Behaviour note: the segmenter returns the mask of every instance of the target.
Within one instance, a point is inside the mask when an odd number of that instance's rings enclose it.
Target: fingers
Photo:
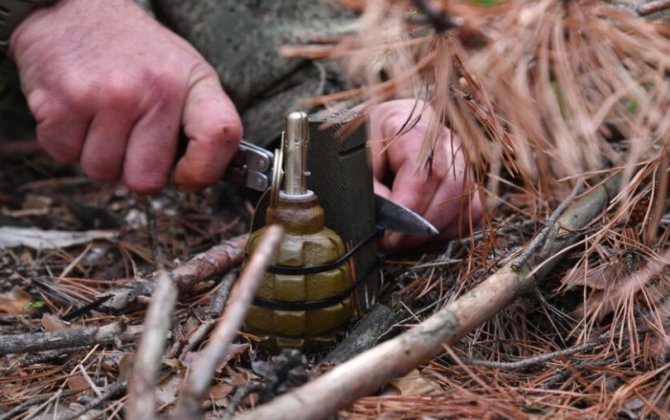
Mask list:
[[[375,191],[389,197],[392,200],[409,208],[425,218],[439,230],[441,238],[452,237],[468,228],[471,221],[475,222],[481,217],[482,206],[478,196],[470,197],[474,188],[474,183],[468,170],[457,138],[454,138],[449,130],[443,127],[429,165],[423,168],[417,159],[419,155],[430,119],[435,117],[429,108],[422,109],[421,116],[411,121],[410,115],[418,106],[413,100],[399,100],[384,103],[371,113],[370,122],[372,140],[368,143],[372,154],[373,171],[375,178]],[[402,248],[412,247],[425,242],[431,238],[424,236],[414,236],[388,232],[382,239],[380,245],[384,250],[392,252]],[[396,173],[390,189],[382,183],[387,169]]]
[[[389,198],[390,199],[391,194],[391,190],[385,185],[376,179],[373,179],[373,187],[374,193],[385,198]]]
[[[52,158],[62,163],[72,163],[78,161],[82,150],[82,146],[90,123],[91,116],[87,113],[76,113],[70,112],[68,107],[61,103],[49,99],[44,91],[36,91],[28,96],[28,104],[37,121],[37,126],[36,130],[39,143]]]
[[[166,101],[144,115],[132,129],[125,152],[125,158],[123,172],[123,181],[132,191],[142,194],[149,194],[157,192],[165,186],[170,172],[174,157],[179,126],[179,119],[180,111],[177,104],[171,101]]]
[[[186,100],[183,116],[184,130],[189,140],[185,155],[178,162],[174,176],[174,182],[179,189],[186,192],[192,192],[200,190],[219,179],[236,151],[242,136],[242,124],[233,104],[223,91],[215,75],[207,75],[193,85]]]
[[[118,180],[122,173],[124,162],[126,143],[135,121],[130,120],[123,112],[113,109],[103,112],[99,112],[94,118],[89,128],[80,158],[83,172],[92,179],[102,182],[109,182]]]
[[[447,223],[437,223],[443,221],[441,215],[436,214],[435,203],[454,192],[450,188],[448,180],[434,176],[427,178],[420,177],[414,172],[406,171],[407,165],[397,173],[392,189],[390,199],[409,208],[425,218],[441,232]],[[387,250],[397,250],[400,246],[407,247],[412,247],[425,242],[428,238],[424,236],[406,235],[390,232],[382,239],[382,246]]]

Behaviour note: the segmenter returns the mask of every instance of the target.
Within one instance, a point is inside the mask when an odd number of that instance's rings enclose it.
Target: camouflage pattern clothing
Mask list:
[[[337,7],[331,0],[154,0],[157,15],[170,27],[194,45],[216,69],[226,90],[241,112],[246,138],[260,145],[266,145],[280,132],[283,117],[288,111],[296,109],[298,99],[319,95],[331,88],[330,83],[337,83],[337,78],[323,66],[304,59],[286,59],[279,55],[280,46],[299,43],[311,36],[335,34],[346,30],[353,21],[353,16]]]

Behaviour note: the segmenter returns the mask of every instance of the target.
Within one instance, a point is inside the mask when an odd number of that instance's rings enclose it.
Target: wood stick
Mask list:
[[[288,419],[293,420],[326,418],[349,406],[360,397],[372,394],[394,379],[403,375],[441,353],[444,345],[450,345],[491,318],[516,298],[534,287],[536,281],[544,276],[562,256],[560,251],[576,241],[578,236],[575,232],[585,227],[604,210],[618,187],[618,179],[599,187],[575,202],[558,220],[562,228],[553,242],[549,242],[537,253],[549,256],[548,260],[542,261],[536,256],[530,256],[524,264],[514,272],[511,261],[480,284],[417,326],[337,367],[305,385],[258,408],[240,415],[235,419]]]
[[[520,370],[527,369],[559,357],[568,356],[581,352],[589,351],[602,343],[608,337],[604,335],[594,340],[589,342],[564,349],[543,354],[532,357],[528,357],[514,362],[498,362],[486,360],[481,360],[465,358],[460,359],[463,364],[473,366],[480,366],[494,369],[509,370]]]
[[[228,300],[228,297],[232,286],[238,277],[238,273],[234,270],[226,274],[223,279],[220,286],[213,295],[209,308],[207,312],[207,317],[204,321],[193,333],[189,335],[188,340],[181,351],[182,357],[192,350],[202,342],[215,326],[216,322],[216,318],[220,317],[223,311],[225,304]]]
[[[127,385],[126,381],[121,381],[110,385],[106,388],[104,393],[100,396],[88,402],[79,410],[62,415],[58,420],[72,420],[83,417],[87,412],[99,407],[101,405],[107,401],[118,396],[125,391]]]
[[[137,354],[129,384],[129,397],[126,415],[128,419],[155,419],[155,386],[165,345],[166,339],[171,323],[172,313],[176,302],[177,290],[173,281],[166,272],[162,271],[158,277],[157,285],[147,312],[144,324],[144,331],[138,348]]]
[[[652,1],[645,4],[639,6],[636,10],[639,16],[646,16],[669,9],[670,9],[670,0],[655,0],[657,1]]]
[[[209,340],[208,344],[198,356],[189,375],[186,379],[182,394],[174,418],[202,418],[201,407],[216,369],[225,356],[240,327],[243,323],[256,291],[266,272],[267,268],[276,255],[276,251],[284,234],[283,227],[276,225],[269,226],[259,241],[257,247],[233,289],[225,310]]]
[[[0,356],[15,353],[25,353],[57,349],[79,347],[88,347],[97,344],[108,344],[117,341],[128,341],[132,340],[137,332],[137,329],[128,329],[124,319],[100,326],[94,326],[50,332],[30,333],[0,336]]]
[[[241,263],[244,257],[244,249],[249,235],[245,234],[224,241],[206,251],[195,256],[183,264],[169,271],[169,276],[180,291],[189,290],[196,284],[221,274]],[[133,281],[126,285],[111,290],[101,295],[100,299],[108,298],[99,308],[115,312],[121,312],[134,305],[148,299],[156,282],[156,274]]]

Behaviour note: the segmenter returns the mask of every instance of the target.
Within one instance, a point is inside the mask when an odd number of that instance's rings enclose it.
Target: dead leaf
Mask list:
[[[249,343],[239,344],[233,343],[229,348],[227,353],[220,364],[218,365],[217,370],[218,371],[225,367],[230,360],[238,355],[243,353],[249,349]],[[199,356],[201,352],[186,352],[182,358],[182,364],[186,367],[190,367],[196,360]]]
[[[67,381],[67,385],[70,390],[75,391],[82,391],[86,390],[90,388],[89,384],[83,376],[79,374],[75,374],[68,377]]]
[[[178,374],[176,375],[170,375],[168,379],[158,384],[156,391],[156,397],[161,405],[169,405],[174,403],[179,390],[180,390],[184,380],[183,374]]]
[[[44,314],[41,320],[41,324],[45,331],[50,332],[56,331],[60,331],[68,329],[70,327],[64,321],[57,317],[51,314]]]
[[[127,353],[122,356],[118,364],[119,374],[119,380],[125,380],[129,378],[132,371],[132,369],[135,359],[135,353]]]
[[[571,272],[561,280],[562,284],[569,287],[584,286],[597,290],[605,290],[609,285],[610,287],[613,276],[613,269],[609,263],[608,263],[592,268],[587,273],[581,272]]]
[[[209,392],[210,398],[215,401],[219,401],[225,399],[233,391],[234,387],[227,383],[220,383],[211,387]]]
[[[428,395],[439,392],[442,392],[442,389],[437,381],[431,378],[430,376],[422,374],[419,370],[415,369],[406,375],[391,382],[385,393],[396,395],[409,396]]]
[[[161,363],[166,366],[167,366],[172,369],[171,370],[175,371],[179,370],[182,365],[180,361],[177,359],[171,358],[173,359],[162,359]]]
[[[53,201],[52,197],[42,196],[34,194],[27,194],[23,202],[22,207],[25,210],[43,210],[47,213]]]
[[[24,290],[17,287],[15,287],[9,292],[0,294],[0,313],[19,314],[31,311],[32,296]]]

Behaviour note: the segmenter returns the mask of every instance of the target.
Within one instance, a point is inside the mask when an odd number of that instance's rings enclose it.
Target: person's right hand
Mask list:
[[[54,6],[36,10],[15,30],[10,43],[10,55],[16,62],[30,109],[37,121],[38,141],[54,159],[63,162],[79,162],[87,175],[98,181],[113,181],[120,178],[136,193],[154,193],[166,185],[174,160],[178,134],[181,126],[190,140],[186,153],[177,164],[173,180],[182,190],[193,191],[201,189],[219,179],[237,148],[242,132],[241,122],[234,106],[222,89],[215,71],[188,43],[159,24],[131,0],[62,0]]]

